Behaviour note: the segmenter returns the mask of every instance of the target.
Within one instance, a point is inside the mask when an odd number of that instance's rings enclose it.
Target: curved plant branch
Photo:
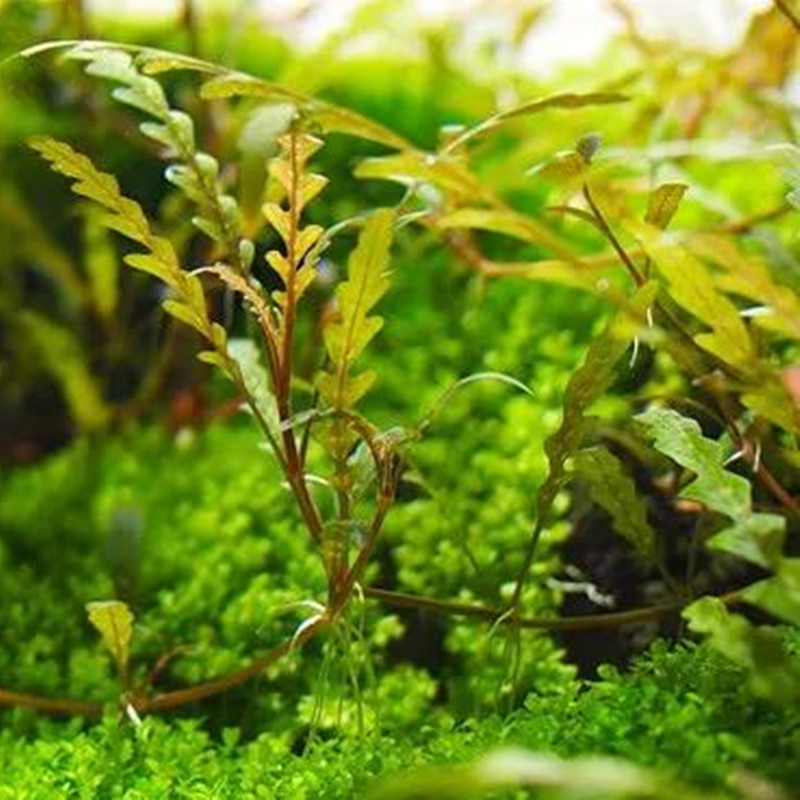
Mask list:
[[[638,609],[592,615],[553,618],[536,616],[529,617],[512,614],[505,610],[370,587],[365,587],[362,592],[366,598],[395,607],[420,609],[440,614],[527,630],[538,630],[554,632],[611,629],[631,624],[653,621],[681,610],[688,605],[688,601],[678,600]],[[135,693],[122,699],[141,714],[171,710],[224,693],[253,679],[270,666],[329,627],[333,621],[332,615],[326,615],[318,619],[290,639],[285,640],[245,666],[219,678],[162,694]],[[27,708],[43,714],[100,717],[105,706],[100,702],[66,698],[54,698],[0,689],[0,706]],[[742,602],[741,590],[736,590],[716,597],[727,606]]]

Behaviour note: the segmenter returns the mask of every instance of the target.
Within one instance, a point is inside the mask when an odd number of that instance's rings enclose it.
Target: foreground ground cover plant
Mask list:
[[[547,94],[443,135],[427,149],[366,116],[286,87],[190,57],[99,41],[57,45],[145,119],[137,127],[165,159],[176,206],[197,232],[168,238],[112,176],[68,143],[37,135],[29,144],[95,208],[93,219],[134,245],[123,262],[160,283],[163,310],[200,341],[200,358],[228,380],[210,384],[220,418],[242,402],[256,425],[229,420],[172,441],[147,428],[131,427],[118,441],[80,443],[48,464],[10,476],[3,485],[3,559],[57,547],[69,574],[42,582],[30,567],[7,579],[6,597],[48,592],[86,607],[114,665],[86,636],[85,622],[12,603],[1,702],[37,712],[111,718],[68,751],[21,710],[9,717],[11,730],[44,735],[41,745],[19,744],[8,764],[57,754],[75,769],[117,746],[130,755],[131,774],[95,774],[95,790],[169,791],[340,796],[363,790],[368,777],[426,762],[478,761],[374,790],[401,796],[460,796],[465,788],[526,785],[565,796],[676,796],[752,796],[791,787],[797,746],[792,708],[800,687],[794,628],[800,618],[797,531],[798,319],[794,193],[798,159],[792,106],[775,102],[755,134],[773,145],[757,169],[774,202],[733,214],[718,200],[721,189],[694,151],[699,130],[731,123],[708,110],[688,124],[680,98],[658,118],[663,147],[634,142],[609,122],[602,138],[583,125],[616,117],[637,128],[669,81],[669,62],[654,64],[642,100],[632,77],[600,90]],[[677,619],[707,641],[698,649],[658,650],[630,679],[611,675],[582,695],[551,637],[589,630],[609,641],[621,627]],[[208,153],[196,119],[174,106],[170,79],[199,75],[202,101],[240,100],[241,134],[261,161],[251,210],[244,206],[246,170]],[[323,206],[330,180],[316,166],[341,134],[382,149],[354,165],[358,179],[401,184],[375,207],[342,203],[346,216]],[[196,784],[153,772],[136,785],[139,758],[174,730],[150,717],[204,701],[212,742],[192,724],[174,729],[175,746],[216,763]],[[732,682],[702,691],[696,717],[659,682],[659,668],[676,679],[691,661]],[[748,119],[754,80],[780,87],[792,71],[783,53],[768,78],[732,59],[733,119]],[[569,562],[569,548],[583,526],[619,556],[624,579]],[[763,53],[768,36],[796,37],[791,16],[777,8],[754,22],[746,47]],[[693,742],[721,740],[680,772],[688,748],[669,749],[658,732],[696,725],[704,730]],[[562,762],[508,749],[478,758],[504,744],[571,755],[598,752],[632,758],[655,773],[617,761]],[[272,777],[234,778],[224,759],[264,759],[258,748],[277,753]],[[641,721],[623,699],[630,690],[669,705],[663,720]],[[554,118],[570,120],[545,146],[514,135]],[[349,737],[374,744],[374,763],[362,770],[349,763]],[[586,596],[590,614],[558,616],[557,604]],[[650,729],[652,753],[615,744]],[[312,779],[329,757],[341,766],[336,782]],[[38,511],[40,486],[60,515]],[[695,92],[712,92],[700,61]],[[38,629],[24,660],[15,644]],[[525,190],[518,188],[517,165],[526,162]],[[455,293],[442,308],[441,286]],[[15,769],[22,787],[32,773]]]

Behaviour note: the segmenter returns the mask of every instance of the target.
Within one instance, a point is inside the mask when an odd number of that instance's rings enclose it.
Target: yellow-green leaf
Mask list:
[[[736,306],[717,287],[711,273],[704,263],[691,254],[687,249],[653,226],[631,221],[632,230],[669,284],[669,291],[674,300],[711,330],[694,337],[698,345],[725,362],[744,369],[752,365],[755,352],[749,333]]]
[[[677,211],[688,186],[681,183],[666,183],[657,187],[650,196],[645,221],[649,224],[663,230],[667,227]]]
[[[355,379],[349,374],[353,363],[384,324],[382,318],[369,314],[388,289],[389,279],[387,274],[394,216],[394,212],[388,209],[380,209],[369,218],[349,259],[347,280],[339,286],[336,295],[338,303],[339,319],[329,324],[324,333],[325,342],[331,363],[329,378],[322,378],[319,385],[326,401],[336,408],[345,408],[351,405],[354,397],[359,398],[367,389],[372,379],[363,375]],[[348,384],[357,383],[357,391]]]
[[[134,617],[128,606],[123,601],[114,600],[110,601],[91,602],[86,605],[89,621],[99,631],[104,644],[111,654],[120,672],[125,674],[130,654],[130,646]]]

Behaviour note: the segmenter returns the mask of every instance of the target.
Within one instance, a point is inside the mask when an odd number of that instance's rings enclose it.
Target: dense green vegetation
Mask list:
[[[800,784],[800,561],[798,555],[800,394],[797,104],[792,99],[800,22],[782,2],[756,17],[738,50],[719,57],[646,41],[632,22],[599,68],[571,70],[545,86],[476,51],[473,74],[458,64],[455,32],[408,28],[417,49],[382,59],[347,47],[388,27],[392,9],[370,3],[348,31],[309,53],[220,16],[178,29],[88,19],[81,3],[0,2],[0,56],[70,33],[85,40],[28,49],[4,64],[0,88],[0,228],[7,243],[0,258],[0,797],[383,797],[784,798]],[[521,15],[519,35],[538,17]]]

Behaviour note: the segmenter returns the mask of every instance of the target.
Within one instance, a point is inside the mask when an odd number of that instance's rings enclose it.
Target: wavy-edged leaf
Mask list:
[[[117,180],[111,175],[97,170],[89,158],[73,149],[70,145],[48,137],[34,137],[28,144],[50,163],[52,169],[74,180],[72,191],[99,204],[111,213],[102,218],[102,223],[150,250],[147,263],[130,256],[125,260],[138,269],[144,269],[172,286],[180,270],[177,255],[168,241],[154,235],[139,204],[121,194]]]
[[[745,368],[752,365],[755,353],[749,333],[735,305],[719,291],[710,270],[686,248],[653,226],[630,221],[631,229],[668,283],[670,294],[676,302],[711,330],[693,337],[699,346],[724,361],[738,367]]]
[[[608,512],[612,519],[615,530],[637,550],[643,558],[651,561],[655,558],[656,542],[656,534],[647,519],[646,506],[632,479],[623,468],[621,462],[605,448],[594,447],[578,451],[572,460],[576,473],[587,482],[592,500]]]
[[[586,434],[589,423],[585,413],[613,383],[617,365],[627,350],[634,334],[628,321],[632,315],[644,318],[646,311],[653,303],[657,290],[655,283],[651,282],[640,288],[630,301],[629,307],[614,316],[601,334],[592,341],[583,362],[572,375],[565,391],[562,420],[558,429],[546,440],[545,445],[549,468],[548,476],[537,492],[537,517],[541,526],[549,513],[553,503],[566,478],[566,461],[577,452]]]
[[[708,546],[734,555],[766,569],[775,569],[780,561],[785,537],[786,520],[777,514],[754,513],[734,521],[733,525],[716,534],[707,542]]]
[[[121,675],[125,674],[129,659],[134,617],[126,603],[118,600],[91,602],[86,605],[89,620],[101,635],[103,643],[111,654]]]
[[[343,409],[352,408],[369,388],[373,380],[371,372],[353,377],[352,371],[353,364],[382,326],[384,321],[378,316],[371,316],[372,311],[389,287],[388,267],[394,217],[394,212],[389,209],[379,209],[369,218],[360,234],[357,246],[349,257],[347,280],[338,287],[336,294],[340,318],[328,325],[324,332],[325,345],[330,359],[330,371],[319,376],[318,384],[324,399],[333,407]]]
[[[727,292],[758,303],[761,307],[758,313],[750,316],[754,323],[766,329],[800,340],[800,297],[791,287],[775,282],[766,263],[757,256],[744,253],[738,243],[731,238],[712,234],[697,234],[690,239],[688,245],[693,252],[715,264],[723,270],[716,278],[717,284]]]
[[[672,409],[654,407],[635,417],[636,422],[641,425],[656,449],[696,475],[695,481],[682,491],[682,496],[699,501],[709,508],[725,515],[734,520],[740,520],[751,513],[751,487],[746,479],[727,470],[724,465],[726,455],[723,446],[718,442],[704,436],[698,423]]]
[[[563,93],[544,98],[528,101],[512,108],[493,115],[469,129],[448,143],[442,152],[451,152],[461,147],[466,143],[499,127],[508,121],[519,117],[528,116],[552,109],[568,110],[592,106],[605,105],[626,102],[630,99],[627,95],[613,92],[595,92],[582,94],[574,93]]]

